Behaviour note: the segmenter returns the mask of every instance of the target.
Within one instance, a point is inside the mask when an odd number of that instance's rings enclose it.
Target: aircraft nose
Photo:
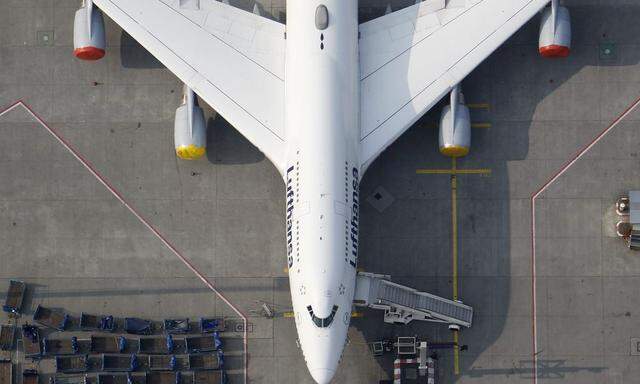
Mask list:
[[[335,371],[327,369],[314,369],[310,371],[310,373],[313,379],[319,384],[326,384],[330,383],[330,382],[333,377],[335,373]]]

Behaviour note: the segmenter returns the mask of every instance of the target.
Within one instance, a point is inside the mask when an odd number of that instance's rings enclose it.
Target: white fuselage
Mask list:
[[[335,374],[346,340],[351,314],[355,285],[358,244],[358,203],[360,173],[359,150],[359,73],[358,50],[358,17],[356,0],[287,0],[286,87],[286,112],[287,162],[284,175],[286,186],[286,234],[290,287],[299,341],[310,373],[318,383],[328,383]],[[328,27],[320,31],[316,26],[316,10],[319,5],[327,6],[329,17]]]

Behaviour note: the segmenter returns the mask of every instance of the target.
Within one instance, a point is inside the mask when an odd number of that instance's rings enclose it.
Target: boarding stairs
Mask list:
[[[406,324],[414,320],[436,322],[448,324],[452,327],[470,327],[472,323],[473,309],[459,301],[450,300],[395,283],[390,280],[390,276],[363,272],[359,272],[357,276],[354,305],[384,310],[384,319],[385,323]]]

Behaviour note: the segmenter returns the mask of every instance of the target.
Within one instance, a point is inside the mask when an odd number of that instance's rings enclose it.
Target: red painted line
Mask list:
[[[569,159],[534,193],[531,196],[531,265],[532,287],[532,335],[533,379],[533,383],[537,384],[538,372],[538,360],[537,356],[538,352],[537,331],[537,297],[536,286],[537,282],[536,269],[536,201],[539,196],[600,141],[605,136],[640,105],[640,98],[638,98],[628,107],[607,127]]]
[[[73,148],[69,142],[56,130],[48,125],[33,109],[22,100],[18,100],[0,111],[0,117],[11,111],[19,106],[21,106],[41,125],[71,154],[104,186],[146,227],[178,258],[212,291],[240,317],[243,321],[244,328],[243,335],[244,361],[244,382],[247,383],[247,369],[248,365],[247,346],[247,317],[224,296],[205,275],[200,272],[178,249],[147,220],[138,212],[108,180],[99,173],[83,155]]]

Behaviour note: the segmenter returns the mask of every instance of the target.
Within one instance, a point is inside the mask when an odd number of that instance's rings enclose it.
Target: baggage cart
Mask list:
[[[189,355],[189,365],[190,369],[194,371],[205,370],[214,370],[222,368],[223,364],[223,356],[221,351],[218,351],[218,353],[206,354],[201,354]]]
[[[102,363],[102,371],[127,371],[129,372],[137,370],[139,366],[138,358],[136,354],[125,355],[117,354],[103,354],[101,359]]]
[[[193,374],[192,383],[188,384],[227,384],[227,377],[225,372],[220,370],[216,371],[210,371],[195,371]]]
[[[97,316],[89,314],[82,312],[80,319],[80,328],[84,331],[93,331],[114,332],[116,327],[114,317],[109,315],[110,316]]]
[[[0,384],[12,384],[13,380],[13,369],[12,362],[9,360],[0,360]]]
[[[26,285],[24,282],[20,281],[11,280],[8,293],[5,302],[3,306],[3,311],[9,313],[20,314],[23,306],[26,289]]]
[[[15,335],[16,331],[16,327],[12,325],[0,325],[0,349],[5,351],[12,350],[14,347]]]
[[[27,324],[22,325],[22,338],[23,350],[26,357],[31,358],[38,358],[42,356],[42,351],[40,331],[39,327]]]
[[[188,318],[184,318],[182,319],[165,319],[163,323],[163,328],[167,334],[182,334],[189,333],[191,329]]]
[[[223,318],[201,318],[199,324],[201,333],[205,333],[220,332],[225,331],[225,322]]]
[[[188,359],[185,357],[178,357],[174,355],[150,355],[148,364],[150,371],[166,371],[189,370]]]
[[[33,320],[38,323],[44,326],[60,331],[64,331],[69,323],[69,315],[61,311],[44,307],[39,304],[33,316]]]
[[[77,337],[74,336],[69,339],[51,339],[45,338],[43,341],[43,355],[73,355],[79,353],[79,346]]]
[[[89,363],[87,355],[81,355],[79,356],[56,356],[55,361],[56,368],[56,372],[61,373],[80,373],[87,372],[89,368]]]
[[[141,338],[139,341],[139,346],[138,353],[151,354],[169,354],[173,353],[175,345],[173,339],[172,335],[168,335],[165,337],[153,337]]]
[[[175,372],[165,371],[154,371],[147,374],[147,384],[182,384],[182,376],[180,371]]]
[[[216,351],[222,348],[222,342],[218,332],[213,332],[211,335],[201,336],[186,337],[185,340],[186,345],[186,349],[189,354],[195,353]]]
[[[105,373],[99,373],[97,377],[97,384],[146,384],[146,373],[121,373],[117,374]]]
[[[142,319],[136,318],[125,318],[125,332],[132,334],[141,335],[148,335],[152,334],[153,330],[153,325],[150,321]]]
[[[123,353],[127,346],[127,339],[122,336],[91,336],[90,343],[91,344],[90,349],[91,353],[110,354],[114,354]]]
[[[34,369],[26,369],[23,371],[22,378],[22,384],[38,384],[39,382],[39,378],[38,371]]]

